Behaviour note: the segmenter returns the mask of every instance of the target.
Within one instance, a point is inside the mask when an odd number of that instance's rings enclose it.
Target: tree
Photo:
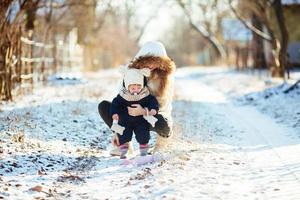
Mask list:
[[[214,64],[215,60],[209,59],[214,56],[208,54],[210,51],[210,44],[205,40],[203,40],[203,37],[192,27],[187,19],[181,16],[175,17],[172,25],[169,30],[172,34],[165,35],[163,39],[164,43],[168,49],[168,53],[176,62],[177,66],[185,66],[189,65],[190,66],[199,64],[200,61],[202,65],[203,64]],[[201,52],[201,56],[199,56],[199,52]]]
[[[222,17],[226,12],[219,4],[219,0],[209,1],[191,1],[177,0],[178,5],[182,8],[190,23],[194,30],[201,34],[201,35],[206,41],[210,43],[215,50],[222,59],[226,59],[226,52],[221,42],[220,31],[221,33],[220,26],[220,22]],[[197,23],[194,17],[196,14],[198,17]]]
[[[280,36],[280,46],[278,47],[279,49],[279,56],[278,54],[279,65],[276,66],[276,70],[273,75],[277,76],[284,77],[284,73],[286,68],[287,62],[287,50],[289,37],[285,23],[285,20],[283,11],[282,4],[281,0],[274,0],[273,4],[272,5],[275,13],[279,28]]]
[[[253,33],[267,41],[270,42],[272,49],[272,57],[273,61],[272,64],[275,67],[271,67],[272,77],[284,77],[284,74],[287,63],[287,54],[288,34],[285,23],[284,15],[281,0],[268,0],[254,1],[238,0],[238,6],[243,10],[243,14],[236,9],[233,5],[233,1],[229,0],[229,4],[231,9],[237,18],[244,23],[245,26],[253,31]],[[276,17],[276,23],[279,29],[279,36],[275,31],[274,27],[271,26],[271,17],[273,13]],[[255,25],[257,24],[250,24],[247,19],[252,15],[257,20],[264,26],[261,27]],[[263,31],[265,27],[266,31]]]
[[[22,29],[22,25],[23,21],[22,17],[26,16],[25,17],[26,30],[32,30],[34,27],[34,23],[36,8],[40,1],[41,0],[22,0],[18,1],[14,0],[6,0],[1,2],[0,11],[0,97],[6,100],[12,100],[11,89],[12,91],[12,66],[15,64],[20,62],[15,55],[19,53],[20,43],[19,43],[21,35]]]

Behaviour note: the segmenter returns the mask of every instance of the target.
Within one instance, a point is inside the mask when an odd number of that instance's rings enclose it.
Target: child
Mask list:
[[[150,123],[154,128],[155,122],[158,120],[154,117],[158,112],[159,105],[156,98],[151,95],[147,87],[144,87],[144,76],[147,77],[150,75],[150,70],[146,68],[142,69],[130,69],[126,68],[123,72],[124,76],[124,86],[116,98],[113,99],[111,107],[111,115],[113,120],[113,124],[111,128],[113,131],[118,133],[119,142],[120,144],[119,148],[121,152],[120,158],[125,160],[128,149],[128,142],[130,142],[134,131],[136,139],[140,145],[140,155],[143,156],[147,155],[149,147],[148,144],[150,137]],[[139,104],[146,108],[147,108],[147,116],[138,116],[134,117],[129,115],[128,111],[128,107],[135,106],[132,104]]]

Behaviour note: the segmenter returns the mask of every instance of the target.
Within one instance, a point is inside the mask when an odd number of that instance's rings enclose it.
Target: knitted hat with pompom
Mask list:
[[[140,69],[129,69],[127,68],[124,72],[124,83],[127,90],[128,88],[128,86],[132,84],[138,84],[144,87],[144,76],[149,77],[150,75],[150,70],[148,68]]]

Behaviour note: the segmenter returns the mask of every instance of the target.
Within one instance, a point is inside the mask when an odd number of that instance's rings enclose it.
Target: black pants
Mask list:
[[[120,145],[127,143],[125,142],[130,142],[132,139],[133,133],[134,131],[135,137],[136,139],[139,144],[148,144],[150,137],[149,126],[150,126],[148,122],[145,121],[135,126],[125,126],[125,129],[122,135],[120,135],[118,134]]]
[[[151,126],[150,130],[152,130],[156,132],[161,136],[166,138],[170,136],[171,134],[171,128],[168,119],[164,117],[160,114],[156,115],[156,116],[158,120],[155,125],[155,127],[154,127]],[[112,117],[110,113],[111,102],[107,101],[102,101],[98,106],[98,110],[101,117],[104,121],[109,127],[109,129],[112,125],[112,121],[113,123]]]

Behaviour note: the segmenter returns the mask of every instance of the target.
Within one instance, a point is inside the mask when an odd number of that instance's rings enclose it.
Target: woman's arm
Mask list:
[[[157,114],[159,110],[159,104],[157,100],[154,96],[151,95],[149,99],[149,102],[147,106],[149,111],[148,115],[152,115],[152,116]]]
[[[118,96],[114,98],[112,102],[110,112],[111,116],[115,116],[113,115],[118,114],[118,112],[120,104],[119,97]]]

